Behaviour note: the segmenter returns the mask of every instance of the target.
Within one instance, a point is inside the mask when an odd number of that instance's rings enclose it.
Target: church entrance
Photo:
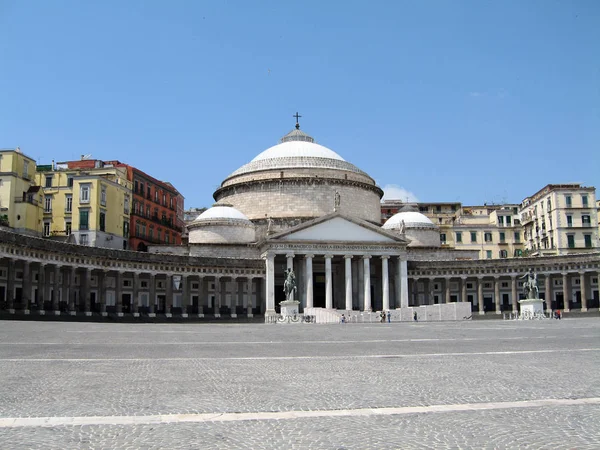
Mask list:
[[[325,295],[325,273],[313,273],[313,306],[320,308],[325,308],[326,304]]]

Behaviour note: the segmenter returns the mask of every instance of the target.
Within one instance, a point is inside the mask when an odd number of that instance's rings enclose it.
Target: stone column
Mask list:
[[[68,303],[69,315],[76,315],[75,304],[75,288],[76,268],[71,265],[69,273],[69,282]]]
[[[188,275],[184,274],[185,275],[181,275],[181,283],[182,299],[181,303],[182,313],[182,317],[188,317],[188,306],[190,303],[190,298],[189,279]]]
[[[149,278],[149,315],[151,315],[151,317],[155,317],[156,289],[156,274],[152,273],[150,273]]]
[[[29,314],[30,310],[31,298],[32,285],[31,280],[31,263],[28,261],[24,261],[23,264],[22,292],[22,302],[23,310],[25,314]]]
[[[399,257],[400,286],[401,295],[400,300],[400,306],[403,308],[407,308],[409,304],[408,283],[408,278],[407,261]]]
[[[55,315],[60,315],[60,310],[59,306],[60,298],[60,287],[59,282],[61,266],[59,265],[54,265],[53,282],[53,290],[52,309]]]
[[[499,278],[498,276],[494,276],[494,296],[495,310],[496,314],[501,314],[500,291],[499,290],[500,286],[499,282]]]
[[[585,273],[586,272],[583,271],[579,272],[580,276],[580,285],[581,307],[581,311],[583,312],[587,311],[587,291],[585,283]]]
[[[100,312],[102,316],[107,316],[106,309],[106,292],[108,284],[108,270],[101,270],[98,276],[98,301],[100,305]]]
[[[131,310],[134,316],[135,317],[139,316],[138,302],[140,283],[140,272],[133,272],[133,282]]]
[[[274,265],[274,261],[275,255],[268,252],[264,258],[266,265],[266,309],[265,314],[275,314],[275,284]]]
[[[516,314],[518,313],[518,303],[517,280],[516,275],[511,275],[511,286],[512,308],[512,312]]]
[[[461,302],[467,302],[467,278],[466,276],[462,276],[461,279]]]
[[[15,270],[15,261],[12,259],[8,259],[7,268],[7,281],[6,298],[7,308],[10,314],[15,314],[14,303],[14,292]]]
[[[198,315],[199,317],[203,317],[203,305],[206,298],[204,291],[205,288],[204,275],[199,275],[198,282],[198,289],[197,293],[198,299]]]
[[[445,277],[444,280],[445,290],[444,299],[444,303],[448,304],[449,302],[450,304],[450,279],[449,277]]]
[[[425,278],[423,283],[424,285],[424,305],[429,305],[431,304],[430,287],[430,282],[429,278]]]
[[[166,317],[172,317],[173,294],[173,274],[166,274],[166,283],[165,306],[165,313]]]
[[[305,308],[313,308],[313,271],[312,262],[314,255],[312,254],[305,254],[306,276],[306,301]]]
[[[563,311],[565,312],[569,312],[570,310],[570,301],[569,303],[570,298],[568,286],[568,273],[563,272],[562,274],[563,288],[563,294],[564,306]]]
[[[371,295],[370,272],[370,261],[371,255],[363,255],[363,275],[364,279],[363,283],[364,287],[364,311],[372,311],[371,302]]]
[[[545,292],[546,310],[548,314],[552,314],[552,296],[553,292],[552,291],[551,276],[550,274],[546,274],[544,282],[545,284]]]
[[[246,282],[247,284],[246,290],[247,292],[247,297],[246,302],[244,306],[246,309],[248,317],[252,317],[253,315],[253,279],[252,277],[248,277]]]
[[[325,288],[326,290],[325,295],[326,305],[326,309],[333,309],[332,286],[332,281],[331,262],[333,255],[325,255]]]
[[[122,304],[122,274],[118,269],[115,273],[115,307],[118,317],[123,317]]]
[[[81,290],[80,290],[82,297],[82,301],[84,309],[85,316],[91,316],[91,301],[90,297],[91,275],[91,269],[84,266],[81,278]]]
[[[484,309],[483,290],[483,277],[478,275],[477,280],[477,289],[478,307],[478,311],[480,315],[484,315],[485,313]]]
[[[37,288],[38,294],[38,310],[40,315],[45,315],[44,303],[47,297],[49,283],[46,283],[46,268],[47,268],[45,263],[40,263],[39,267]]]
[[[390,307],[389,290],[389,273],[388,271],[389,267],[388,263],[389,257],[388,255],[381,256],[382,268],[382,311],[389,311]]]
[[[353,310],[352,287],[352,255],[344,255],[345,263],[345,310]]]

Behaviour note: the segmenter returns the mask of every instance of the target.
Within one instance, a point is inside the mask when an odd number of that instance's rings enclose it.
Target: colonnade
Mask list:
[[[114,311],[119,317],[128,312],[138,317],[141,313],[150,315],[163,314],[170,318],[174,313],[186,317],[190,314],[196,314],[201,317],[206,313],[217,316],[225,314],[235,317],[240,314],[251,316],[260,311],[264,301],[261,293],[263,289],[262,277],[254,275],[165,273],[130,270],[101,269],[6,258],[0,278],[0,289],[3,288],[3,308],[11,313],[18,311],[28,314],[33,310],[43,315],[47,312],[57,315],[64,313],[75,315],[78,311],[88,315],[99,312],[102,316]]]
[[[396,290],[393,295],[396,300],[396,306],[407,307],[409,298],[407,260],[400,255],[375,255],[371,254],[325,253],[321,254],[313,253],[300,254],[289,252],[266,252],[263,256],[266,266],[266,307],[267,313],[273,313],[275,309],[275,257],[280,256],[286,256],[286,269],[301,269],[302,276],[297,278],[298,287],[302,294],[298,299],[304,308],[314,308],[314,258],[322,258],[324,262],[324,271],[325,309],[334,309],[332,261],[335,257],[342,257],[344,261],[343,308],[338,309],[352,310],[356,308],[355,291],[365,312],[373,310],[372,293],[372,273],[371,266],[376,260],[381,266],[381,288],[382,310],[390,310],[390,278],[394,278]],[[390,276],[390,258],[394,260],[395,272]],[[354,274],[353,267],[353,261],[362,266]],[[358,285],[361,291],[356,292]]]
[[[521,274],[493,275],[478,274],[472,276],[462,275],[448,276],[413,276],[409,277],[410,291],[410,306],[430,305],[436,303],[450,303],[454,301],[465,302],[472,301],[474,311],[483,314],[487,312],[493,312],[500,314],[505,311],[518,312],[518,301],[523,298]],[[598,309],[598,281],[600,277],[600,271],[592,270],[579,270],[577,271],[566,271],[538,274],[538,288],[540,296],[545,301],[547,313],[558,308],[568,313],[572,308],[584,312],[591,308]],[[485,299],[492,299],[491,308],[486,307]],[[504,301],[507,297],[509,301],[508,304]]]

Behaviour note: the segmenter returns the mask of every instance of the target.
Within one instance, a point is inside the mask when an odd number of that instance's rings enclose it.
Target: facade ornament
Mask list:
[[[539,293],[537,282],[537,274],[532,271],[534,270],[530,268],[528,272],[519,279],[528,278],[523,284],[523,291],[525,295],[526,299],[538,299]]]
[[[336,190],[335,192],[334,201],[334,211],[338,211],[339,207],[340,207],[341,199],[340,193]]]
[[[297,288],[296,285],[296,278],[294,273],[292,269],[288,267],[286,274],[286,278],[284,282],[284,290],[286,301],[294,301],[294,294]]]

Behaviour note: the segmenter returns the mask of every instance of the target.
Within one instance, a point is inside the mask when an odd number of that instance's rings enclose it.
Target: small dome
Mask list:
[[[411,208],[405,207],[386,221],[382,228],[392,230],[399,230],[402,226],[403,221],[405,228],[437,228],[435,224],[426,216]]]
[[[199,215],[194,221],[195,222],[203,221],[207,220],[226,219],[237,219],[242,220],[249,221],[248,217],[238,210],[230,206],[217,205],[208,209]]]

